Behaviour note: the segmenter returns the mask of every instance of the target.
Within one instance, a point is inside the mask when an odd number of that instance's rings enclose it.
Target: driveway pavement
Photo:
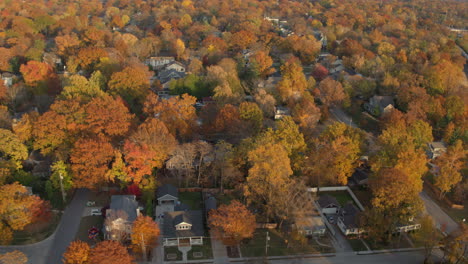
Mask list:
[[[437,228],[447,234],[449,234],[459,229],[459,225],[448,215],[439,207],[439,205],[434,202],[431,197],[429,197],[424,191],[420,193],[420,196],[423,201],[425,205],[425,209],[428,214],[431,215],[435,223]]]
[[[227,250],[225,245],[219,240],[215,238],[214,234],[210,230],[210,234],[212,247],[214,262],[216,264],[226,264],[230,263],[227,254]]]

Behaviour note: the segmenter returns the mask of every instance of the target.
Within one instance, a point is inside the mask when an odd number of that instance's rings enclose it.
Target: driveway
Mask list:
[[[78,189],[75,193],[75,195],[70,203],[65,210],[61,218],[59,225],[53,234],[44,240],[35,244],[15,246],[0,246],[0,253],[4,253],[16,250],[20,251],[27,255],[29,264],[58,264],[62,263],[62,256],[68,246],[74,239],[77,232],[89,193],[89,191],[84,189]]]
[[[425,209],[427,214],[431,215],[435,223],[437,228],[442,231],[443,231],[447,234],[449,234],[459,229],[459,227],[457,223],[448,215],[441,209],[437,203],[433,201],[431,197],[429,197],[424,191],[420,193],[420,196],[423,201],[425,205]]]

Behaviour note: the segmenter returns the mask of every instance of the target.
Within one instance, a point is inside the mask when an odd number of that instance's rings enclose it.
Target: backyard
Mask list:
[[[209,238],[204,238],[203,240],[203,244],[202,246],[194,245],[190,251],[188,251],[187,256],[188,260],[207,259],[212,259],[213,257],[211,243],[211,239]]]
[[[348,203],[349,202],[351,202],[356,205],[354,201],[347,191],[345,190],[343,191],[328,191],[324,192],[320,191],[319,194],[320,195],[329,195],[335,197],[342,207]]]
[[[288,244],[288,240],[282,236],[284,235],[273,229],[268,230],[266,229],[257,229],[254,234],[253,238],[246,242],[241,244],[240,246],[242,257],[258,257],[265,256],[266,236],[267,231],[270,238],[268,242],[268,256],[281,256],[299,254],[329,253],[334,251],[334,249],[330,247],[325,247],[318,244],[312,239],[308,239],[306,245],[299,245],[297,242]],[[321,243],[331,245],[328,236],[320,238]]]
[[[179,201],[184,204],[188,205],[191,209],[192,210],[201,210],[202,208],[202,197],[201,192],[180,192],[179,195]]]

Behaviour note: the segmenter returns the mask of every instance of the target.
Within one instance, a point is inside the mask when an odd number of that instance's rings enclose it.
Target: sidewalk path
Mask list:
[[[212,232],[210,231],[211,242],[212,246],[214,262],[216,264],[221,264],[230,263],[227,254],[227,250],[225,245],[220,241],[214,238],[214,236]]]

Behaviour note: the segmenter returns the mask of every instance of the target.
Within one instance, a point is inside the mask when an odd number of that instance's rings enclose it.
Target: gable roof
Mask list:
[[[164,216],[163,226],[162,231],[163,229],[163,235],[165,238],[186,237],[200,236],[204,236],[203,216],[202,211],[198,210],[193,211],[184,211],[166,212]],[[191,225],[192,225],[190,230],[176,230],[175,225],[177,223],[181,223],[181,221],[186,222],[185,220],[190,221]]]
[[[359,183],[364,180],[368,179],[368,174],[362,169],[358,168],[357,167],[351,176],[351,179],[357,183]]]
[[[112,195],[111,198],[110,208],[108,209],[116,210],[120,210],[124,211],[128,215],[128,219],[126,220],[133,222],[137,217],[137,213],[138,203],[137,203],[135,195]]]
[[[205,200],[205,210],[207,214],[210,210],[216,210],[217,208],[217,201],[215,197],[213,196],[211,196],[206,199]]]
[[[330,195],[326,194],[325,195],[321,195],[319,199],[318,200],[318,204],[319,204],[321,208],[325,208],[330,205],[335,205],[333,206],[339,207],[340,204],[339,203],[336,198]]]
[[[171,184],[165,184],[157,188],[157,199],[161,198],[162,197],[167,194],[172,196],[176,198],[178,198],[178,188]]]
[[[173,65],[177,65],[181,67],[185,68],[185,65],[180,62],[173,60],[175,61],[171,61],[167,66],[166,64],[166,68],[171,66]]]
[[[358,223],[357,218],[359,211],[353,203],[349,202],[340,210],[340,214],[343,222],[346,227],[349,228],[356,228],[358,227]]]

